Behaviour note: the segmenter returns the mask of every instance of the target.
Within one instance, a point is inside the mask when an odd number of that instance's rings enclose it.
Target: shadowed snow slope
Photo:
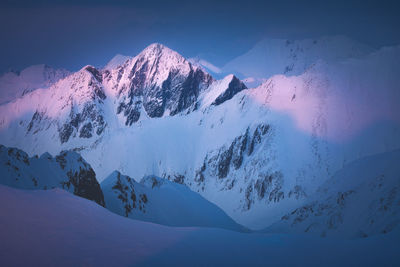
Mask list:
[[[400,150],[394,151],[363,158],[347,165],[324,184],[319,189],[310,199],[308,203],[283,216],[281,220],[269,227],[266,231],[271,232],[299,233],[306,232],[323,236],[364,237],[379,234],[384,234],[400,228]]]
[[[42,154],[40,157],[36,156],[30,158],[25,152],[16,148],[7,148],[0,144],[0,184],[23,189],[42,189],[61,188],[77,195],[96,202],[100,205],[104,206],[104,198],[99,184],[96,178],[96,174],[91,167],[78,153],[71,151],[64,151],[54,157],[47,153]]]
[[[222,266],[277,265],[337,266],[396,265],[400,263],[399,231],[377,237],[353,240],[341,240],[323,239],[297,235],[288,236],[284,235],[248,234],[219,229],[205,228],[174,228],[127,219],[112,213],[90,201],[76,197],[60,189],[45,191],[25,191],[0,185],[0,265],[5,266],[82,266],[137,266],[172,265],[177,266],[208,265]]]
[[[106,178],[101,184],[105,199],[107,209],[108,209],[120,215],[135,219],[173,226],[193,226],[214,227],[240,231],[244,231],[246,229],[236,223],[219,208],[214,204],[206,200],[202,196],[183,185],[169,181],[165,179],[153,176],[148,176],[143,178],[140,183],[129,177],[121,174],[115,171]]]

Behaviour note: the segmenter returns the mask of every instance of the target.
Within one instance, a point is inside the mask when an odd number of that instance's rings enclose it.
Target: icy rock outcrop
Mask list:
[[[71,151],[64,151],[55,157],[51,156],[48,152],[44,154],[40,157],[36,156],[30,157],[23,151],[16,148],[10,148],[0,145],[0,172],[1,174],[0,183],[12,187],[26,189],[42,189],[61,188],[81,197],[94,201],[104,207],[104,198],[99,184],[97,181],[95,173],[91,167],[78,153]]]

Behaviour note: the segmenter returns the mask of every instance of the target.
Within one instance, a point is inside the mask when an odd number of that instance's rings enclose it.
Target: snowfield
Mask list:
[[[257,234],[242,233],[212,228],[173,228],[124,218],[110,212],[93,202],[80,198],[60,189],[31,191],[20,190],[0,185],[0,240],[0,262],[2,266],[25,266],[30,265],[53,266],[147,266],[161,265],[198,266],[230,266],[234,265],[249,266],[264,266],[268,265],[279,266],[297,266],[392,266],[400,264],[400,255],[399,230],[388,234],[367,238],[343,240],[313,237],[304,235]]]
[[[227,229],[238,231],[248,231],[245,228],[237,224],[218,207],[184,185],[178,184],[165,179],[153,176],[146,176],[138,183],[133,179],[116,171],[108,176],[101,184],[101,188],[103,192],[106,206],[107,209],[122,216],[143,221],[147,221],[170,226],[194,226],[211,227]]]
[[[400,228],[400,150],[392,151],[363,158],[348,164],[320,187],[315,194],[310,197],[308,202],[285,215],[278,221],[266,229],[265,232],[296,233],[306,233],[324,236],[347,238],[357,238],[388,233]]]

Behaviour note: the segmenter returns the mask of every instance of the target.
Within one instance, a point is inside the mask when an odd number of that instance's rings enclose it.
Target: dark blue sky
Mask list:
[[[272,1],[211,1],[207,0],[189,1],[43,1],[12,1],[2,0],[0,4],[0,73],[10,69],[20,69],[33,64],[45,63],[55,67],[64,67],[71,70],[76,70],[87,64],[101,66],[116,54],[135,55],[151,42],[160,42],[176,50],[187,57],[200,56],[220,66],[232,58],[245,52],[259,40],[265,37],[278,38],[302,38],[336,34],[342,34],[377,47],[385,45],[400,44],[400,36],[398,28],[400,24],[399,5],[394,1],[292,1],[288,0]]]

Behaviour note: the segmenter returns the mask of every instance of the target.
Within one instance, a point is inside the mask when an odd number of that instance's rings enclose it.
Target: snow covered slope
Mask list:
[[[140,183],[127,176],[121,174],[116,171],[111,174],[100,184],[103,192],[107,209],[123,216],[144,221],[148,221],[171,226],[191,226],[214,227],[235,230],[246,230],[236,223],[230,218],[219,208],[185,186],[168,180],[153,176],[148,176],[143,178]]]
[[[124,64],[127,60],[131,59],[131,57],[122,55],[121,54],[117,54],[105,65],[103,69],[105,70],[109,70],[109,71],[118,67]]]
[[[21,148],[33,155],[48,151],[53,154],[69,149],[77,149],[95,170],[100,182],[115,170],[135,178],[153,174],[185,185],[220,207],[240,224],[257,229],[263,229],[306,201],[322,183],[349,162],[365,156],[400,148],[399,76],[397,67],[400,56],[400,47],[384,48],[362,57],[330,62],[318,62],[301,75],[287,77],[283,75],[273,76],[257,88],[247,89],[233,75],[217,81],[202,70],[195,67],[177,53],[159,44],[153,44],[137,56],[111,71],[101,70],[88,66],[47,89],[38,89],[11,103],[0,106],[0,143]]]
[[[319,188],[318,192],[311,197],[307,204],[296,209],[282,217],[280,221],[269,227],[266,231],[271,232],[300,233],[312,233],[323,236],[364,237],[372,235],[389,233],[395,229],[400,229],[400,150],[393,151],[360,159],[347,165]]]
[[[297,265],[318,266],[397,266],[400,262],[399,232],[392,232],[386,235],[353,240],[339,240],[317,238],[301,235],[292,235],[248,234],[220,229],[204,228],[182,228],[168,227],[124,218],[113,213],[92,202],[75,196],[59,189],[50,190],[26,191],[0,186],[0,265],[5,266],[136,266],[191,266],[195,265],[206,266],[255,266],[274,265],[293,266]]]
[[[23,189],[42,189],[61,188],[73,193],[78,196],[94,201],[104,207],[104,201],[103,194],[97,181],[96,176],[93,170],[80,155],[75,152],[69,151],[65,151],[53,158],[49,153],[44,153],[41,157],[35,156],[31,158],[24,152],[15,148],[6,148],[0,144],[0,184]]]
[[[188,61],[192,63],[194,65],[201,67],[206,71],[211,74],[214,76],[212,77],[220,78],[224,78],[220,76],[223,74],[221,69],[210,62],[206,60],[199,57],[192,57],[194,58],[189,58]]]
[[[221,70],[226,73],[236,73],[241,75],[241,78],[251,78],[257,80],[270,77],[277,74],[293,75],[297,75],[301,74],[315,63],[320,60],[330,63],[336,62],[350,58],[358,58],[371,53],[374,49],[343,36],[329,36],[319,38],[299,40],[271,39],[264,39],[257,43],[251,50],[227,63]]]
[[[38,88],[46,88],[50,86],[59,80],[64,78],[70,74],[70,72],[64,69],[54,69],[46,65],[42,64],[28,67],[20,72],[9,72],[5,73],[0,76],[0,104],[2,104],[13,100],[29,92]]]

